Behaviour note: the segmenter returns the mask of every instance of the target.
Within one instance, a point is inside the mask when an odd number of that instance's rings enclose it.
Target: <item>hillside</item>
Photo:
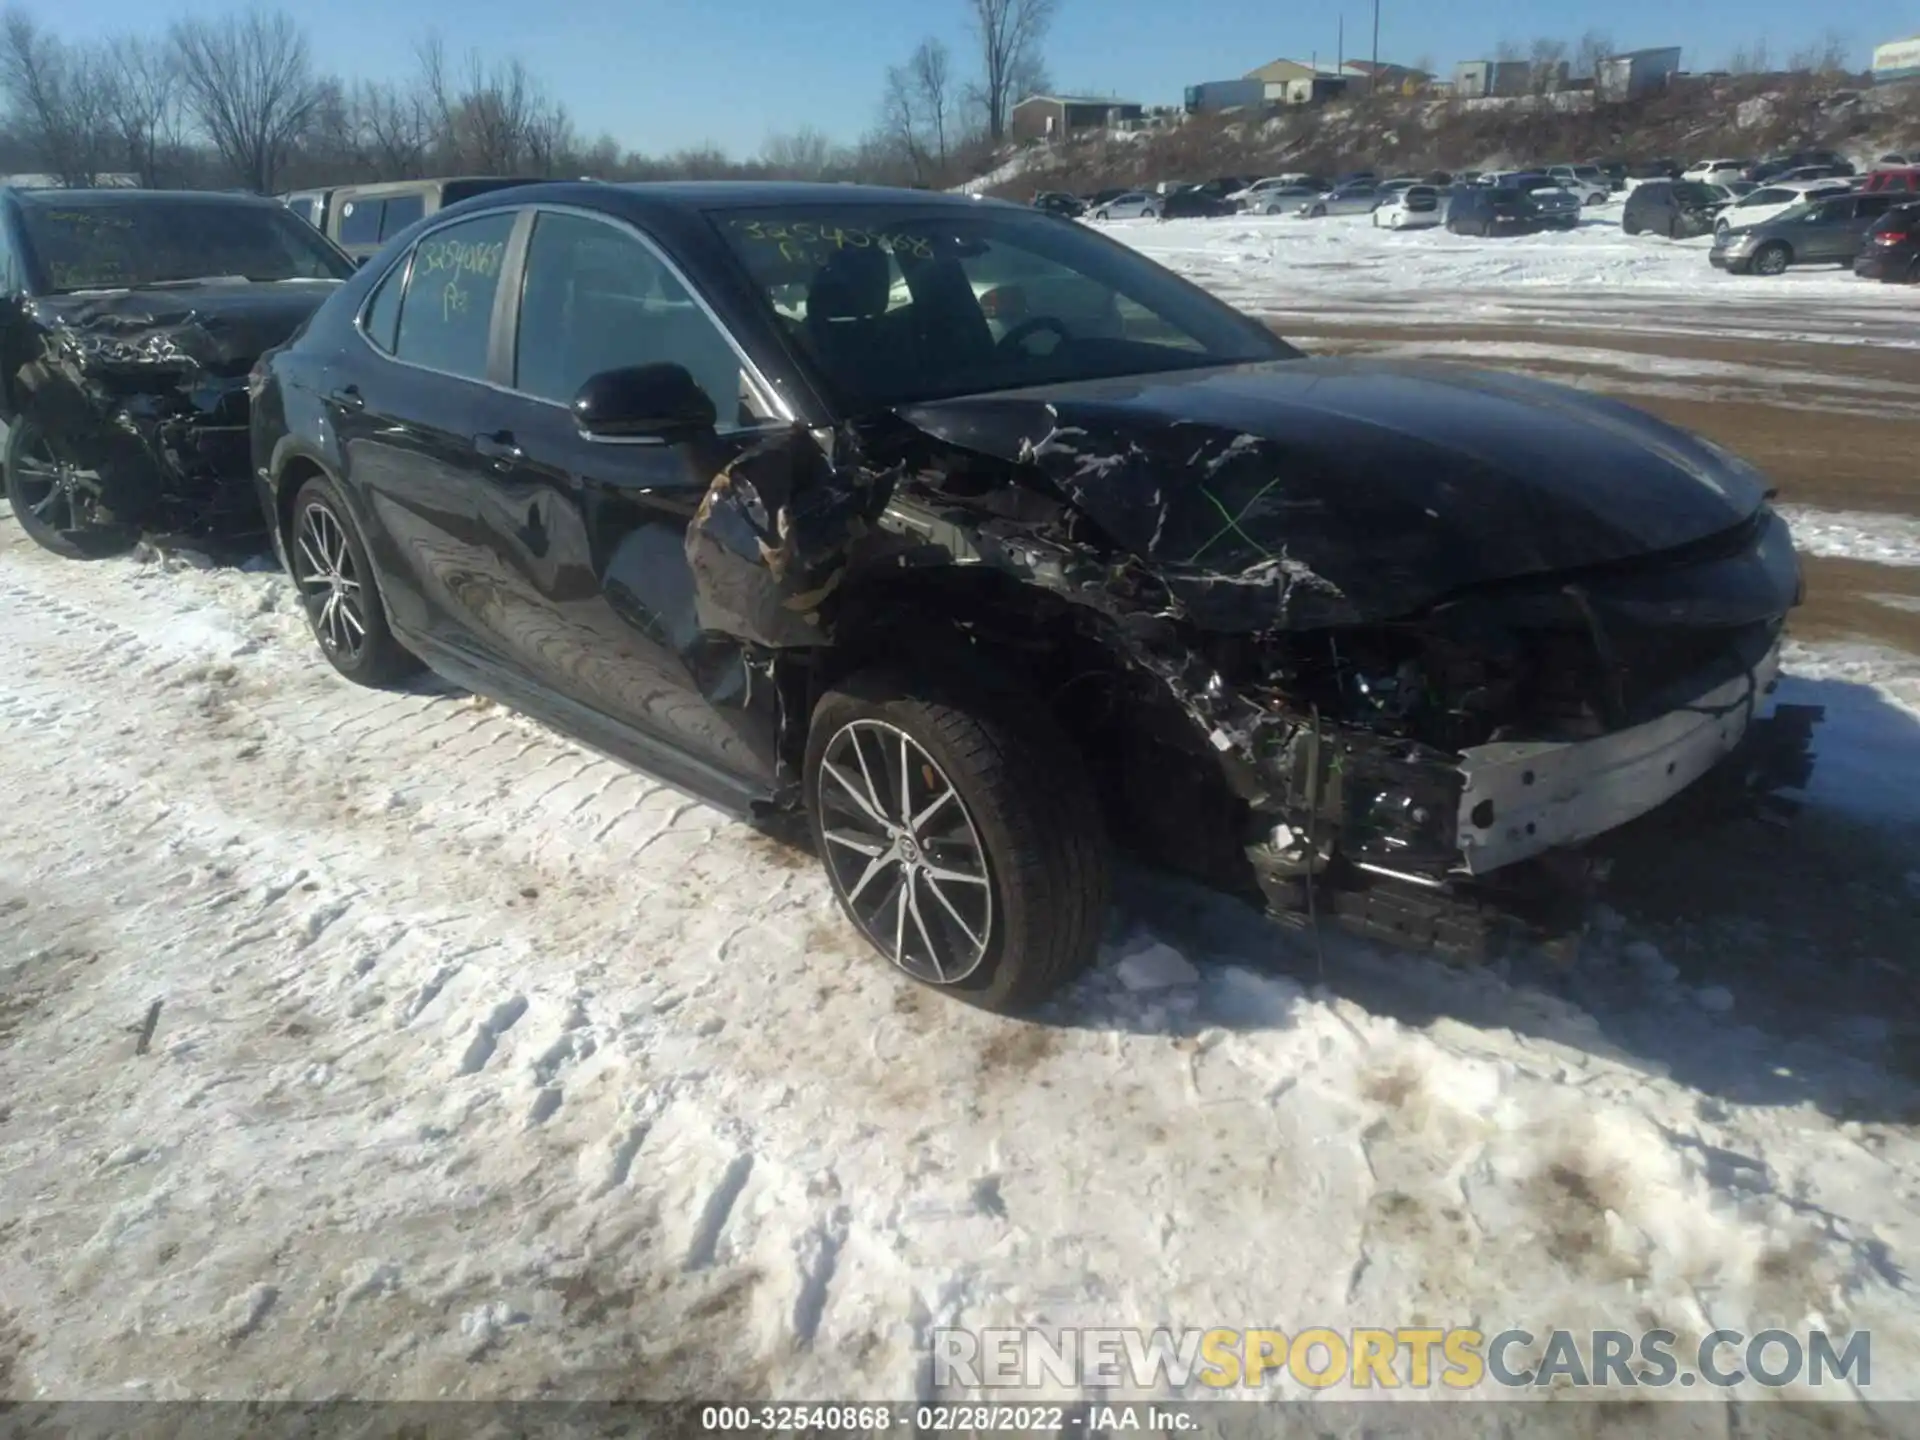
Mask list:
[[[1238,114],[1196,117],[1171,130],[1095,137],[995,156],[996,168],[968,187],[1023,200],[1040,188],[1084,192],[1105,187],[1290,170],[1330,173],[1363,166],[1408,174],[1434,169],[1493,168],[1565,158],[1754,155],[1794,146],[1828,146],[1870,161],[1882,152],[1920,145],[1920,84],[1866,89],[1846,77],[1790,75],[1698,81],[1641,101],[1594,106],[1589,93],[1474,101],[1412,100],[1390,95],[1250,120]]]

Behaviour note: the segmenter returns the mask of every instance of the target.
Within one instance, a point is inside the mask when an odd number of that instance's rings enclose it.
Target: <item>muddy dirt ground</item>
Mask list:
[[[1729,338],[1539,324],[1409,328],[1370,320],[1350,325],[1321,320],[1279,321],[1283,333],[1313,353],[1430,354],[1435,340],[1450,347],[1445,355],[1500,367],[1618,396],[1714,440],[1750,460],[1777,482],[1782,503],[1920,517],[1920,350],[1870,343],[1812,343],[1800,338]],[[1858,638],[1920,654],[1920,568],[1879,565],[1857,560],[1807,557],[1808,601],[1793,621],[1793,633],[1808,640]],[[1916,293],[1913,331],[1920,334],[1920,293]],[[1808,318],[1799,314],[1792,322],[1803,332]],[[1524,359],[1500,352],[1525,351]]]

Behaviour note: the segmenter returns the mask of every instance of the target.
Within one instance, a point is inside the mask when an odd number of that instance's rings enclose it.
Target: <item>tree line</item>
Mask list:
[[[1013,103],[1047,84],[1041,50],[1058,0],[962,0],[971,23],[972,53],[963,64],[942,40],[929,38],[903,63],[888,68],[875,122],[854,144],[837,144],[812,126],[770,136],[755,156],[737,160],[711,144],[653,156],[626,147],[610,134],[584,138],[566,105],[519,60],[450,52],[437,33],[419,39],[410,76],[388,83],[326,74],[315,67],[305,27],[287,12],[257,9],[179,22],[162,32],[83,43],[62,38],[25,9],[8,9],[0,26],[0,170],[43,174],[62,185],[87,186],[121,173],[148,187],[243,188],[265,194],[312,186],[467,173],[635,179],[800,178],[948,185],[976,171],[1005,134]]]

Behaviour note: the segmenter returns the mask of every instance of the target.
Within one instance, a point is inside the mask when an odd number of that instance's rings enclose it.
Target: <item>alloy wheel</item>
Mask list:
[[[1763,247],[1753,260],[1752,267],[1755,272],[1764,276],[1772,276],[1782,274],[1788,267],[1789,255],[1785,247],[1776,244]]]
[[[15,457],[15,486],[20,498],[37,521],[54,531],[69,532],[79,528],[75,496],[78,473],[75,468],[55,456],[47,439],[36,433]]]
[[[359,659],[367,640],[361,576],[357,575],[343,522],[324,504],[310,503],[303,509],[297,531],[293,569],[296,584],[309,611],[317,638],[330,653],[349,664]]]
[[[995,887],[979,833],[967,806],[938,762],[904,731],[882,721],[862,719],[848,722],[829,740],[819,766],[817,804],[824,859],[836,891],[867,938],[902,970],[927,983],[949,986],[963,981],[984,962],[993,939]]]

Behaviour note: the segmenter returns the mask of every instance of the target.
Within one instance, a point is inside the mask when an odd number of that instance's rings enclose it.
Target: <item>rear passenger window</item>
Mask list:
[[[381,201],[374,200],[345,201],[342,208],[338,240],[343,246],[360,246],[376,244],[380,237]]]
[[[392,195],[385,199],[379,233],[381,241],[390,238],[423,217],[425,212],[423,195],[415,193]]]
[[[414,248],[409,280],[399,316],[394,354],[402,360],[452,375],[481,380],[486,375],[492,315],[508,238],[517,217],[512,211],[485,215],[449,225],[425,235]]]
[[[740,359],[718,327],[650,248],[631,234],[608,223],[576,215],[545,211],[539,215],[529,244],[516,341],[515,388],[542,399],[568,404],[587,379],[606,370],[668,362],[684,367],[712,400],[721,426],[753,424],[758,418],[747,400]]]
[[[393,353],[407,267],[405,260],[395,266],[379,284],[365,314],[363,328],[369,339],[386,352]]]

